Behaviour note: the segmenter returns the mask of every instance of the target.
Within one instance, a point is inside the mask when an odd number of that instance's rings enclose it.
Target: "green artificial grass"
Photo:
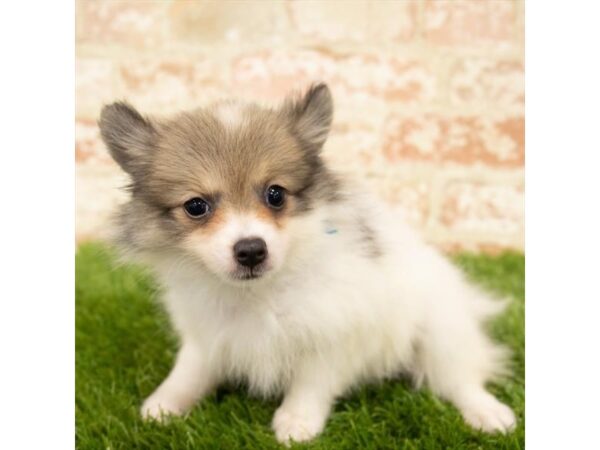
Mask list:
[[[277,405],[277,400],[265,401],[248,397],[244,389],[222,388],[201,402],[187,417],[174,419],[166,426],[141,421],[138,414],[140,403],[165,377],[172,365],[176,350],[176,341],[156,300],[157,288],[150,277],[139,268],[118,266],[108,247],[98,244],[86,244],[79,248],[76,258],[76,444],[78,449],[186,449],[283,448],[276,442],[269,424]],[[511,300],[506,313],[492,324],[492,334],[513,349],[514,374],[500,385],[492,386],[491,390],[514,409],[518,417],[518,427],[509,435],[487,435],[468,428],[455,408],[431,395],[427,390],[414,391],[408,382],[399,380],[361,387],[337,403],[323,434],[310,443],[292,447],[322,449],[428,449],[523,448],[524,441],[524,255],[508,253],[496,257],[465,254],[455,257],[455,261],[476,281]]]

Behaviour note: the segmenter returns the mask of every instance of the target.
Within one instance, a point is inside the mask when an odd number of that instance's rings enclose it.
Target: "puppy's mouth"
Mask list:
[[[244,281],[255,280],[261,278],[267,272],[267,268],[262,265],[251,268],[240,267],[234,272],[230,276],[235,280],[240,281]]]

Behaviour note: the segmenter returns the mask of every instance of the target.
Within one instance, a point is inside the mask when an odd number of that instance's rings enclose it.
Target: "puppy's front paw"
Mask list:
[[[285,409],[281,407],[275,413],[272,425],[275,432],[276,437],[279,442],[289,445],[290,441],[301,442],[307,441],[312,439],[322,431],[324,423],[323,418],[317,415],[312,415],[305,411],[294,411]]]
[[[478,395],[470,399],[468,403],[461,408],[462,413],[465,420],[468,424],[477,429],[490,433],[496,432],[505,433],[511,430],[515,427],[516,421],[515,415],[511,409],[486,392]]]
[[[154,393],[145,400],[141,408],[141,415],[144,420],[155,420],[164,423],[171,416],[178,416],[183,415],[186,411],[177,401],[164,395],[158,393]]]

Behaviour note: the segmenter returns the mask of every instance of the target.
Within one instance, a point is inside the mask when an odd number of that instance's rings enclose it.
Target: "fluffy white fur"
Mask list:
[[[225,281],[230,281],[238,266],[237,262],[232,257],[232,249],[236,242],[245,238],[260,237],[268,243],[269,256],[265,262],[265,271],[276,270],[283,264],[289,243],[289,234],[279,232],[273,222],[262,220],[254,214],[247,214],[231,213],[210,239],[193,234],[186,238],[184,245],[190,254],[196,254],[214,273],[223,277]],[[247,284],[242,281],[241,285]]]
[[[283,394],[283,401],[272,421],[277,438],[283,442],[309,440],[322,431],[334,401],[358,383],[383,379],[404,372],[412,375],[418,384],[425,382],[435,393],[455,404],[469,424],[484,431],[507,431],[516,424],[513,412],[485,390],[484,385],[503,370],[504,350],[490,341],[482,329],[483,322],[502,308],[499,303],[465,281],[461,273],[406,225],[402,219],[376,206],[376,200],[353,191],[344,193],[347,200],[291,219],[286,227],[286,237],[275,236],[270,224],[253,223],[252,234],[264,238],[278,267],[257,280],[235,282],[206,271],[198,261],[206,261],[248,233],[240,217],[229,217],[217,241],[205,243],[186,242],[187,249],[146,255],[166,289],[164,303],[181,338],[181,348],[172,372],[142,406],[142,415],[155,418],[184,413],[216,385],[227,379],[246,381],[251,392],[262,395]],[[378,257],[369,256],[366,240],[364,252],[356,252],[356,244],[365,241],[356,224],[365,215],[382,251]],[[214,269],[226,273],[228,262],[221,261]],[[190,249],[198,251],[198,260]]]
[[[243,124],[244,114],[246,113],[247,105],[237,101],[230,100],[228,101],[223,101],[218,103],[212,107],[212,111],[216,118],[226,127],[230,130],[234,130]]]

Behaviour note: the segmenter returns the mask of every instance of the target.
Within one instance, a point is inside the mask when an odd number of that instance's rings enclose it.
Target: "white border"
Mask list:
[[[1,368],[0,373],[0,448],[68,449],[74,447],[74,59],[74,1],[10,1],[3,4],[0,14],[0,53],[2,60],[0,75],[0,194],[2,198],[0,218],[0,250],[3,264],[1,272],[0,321]]]
[[[600,247],[598,238],[600,231],[600,66],[598,62],[600,47],[600,8],[596,2],[530,2],[526,3],[526,124],[526,195],[527,199],[526,236],[527,265],[526,316],[526,443],[528,449],[577,449],[600,448],[600,416],[598,408],[600,401]]]

